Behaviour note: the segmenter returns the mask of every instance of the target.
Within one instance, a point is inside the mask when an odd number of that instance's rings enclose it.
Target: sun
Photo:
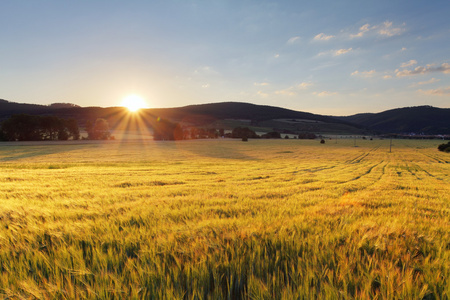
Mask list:
[[[121,104],[122,106],[127,108],[130,112],[136,112],[141,109],[147,107],[147,104],[143,98],[138,95],[132,94],[133,95],[129,95],[123,99]]]

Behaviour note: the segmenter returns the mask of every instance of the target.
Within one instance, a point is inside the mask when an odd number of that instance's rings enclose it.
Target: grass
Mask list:
[[[357,141],[357,148],[352,140],[327,141],[323,146],[317,141],[283,140],[252,140],[246,143],[235,140],[202,141],[86,144],[64,145],[29,144],[0,146],[0,296],[20,299],[37,298],[84,299],[113,298],[184,299],[445,299],[450,298],[450,155],[436,150],[437,141],[394,141],[393,153],[389,153],[389,140]]]

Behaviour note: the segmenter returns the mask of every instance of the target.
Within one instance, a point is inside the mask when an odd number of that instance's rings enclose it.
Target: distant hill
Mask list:
[[[10,115],[24,113],[29,113],[44,112],[49,110],[48,106],[32,104],[28,104],[11,102],[6,100],[0,99],[0,119],[3,119],[9,117]]]
[[[29,114],[44,114],[48,113],[48,114],[52,113],[56,109],[81,107],[75,104],[67,103],[53,103],[47,106],[45,105],[30,104],[13,102],[2,99],[0,99],[0,119],[7,118],[14,114],[22,114],[20,113]]]
[[[415,107],[408,107],[389,110],[378,113],[366,113],[343,117],[335,117],[339,119],[361,125],[367,128],[367,129],[379,132],[401,133],[434,134],[450,134],[450,109],[438,108],[430,106],[419,106]]]
[[[378,113],[367,113],[341,117],[326,116],[271,106],[237,102],[223,102],[171,108],[149,109],[142,110],[141,116],[147,125],[158,118],[166,119],[180,123],[185,126],[195,126],[231,129],[238,126],[249,127],[256,131],[264,132],[275,131],[296,134],[303,132],[309,132],[329,134],[370,134],[374,132],[383,133],[401,133],[450,134],[450,109],[445,109],[428,106],[411,107],[394,109]],[[82,127],[88,119],[94,122],[96,118],[103,118],[107,119],[112,128],[129,128],[130,124],[124,121],[126,117],[126,111],[120,107],[81,107],[68,103],[55,103],[47,106],[43,105],[16,103],[0,99],[0,121],[8,118],[12,115],[21,113],[41,115],[55,115],[62,118],[75,118]]]
[[[164,116],[168,118],[181,120],[187,116],[192,116],[216,119],[240,119],[256,121],[263,121],[277,119],[299,119],[319,121],[331,123],[348,123],[348,122],[331,117],[304,112],[291,110],[283,108],[271,106],[237,102],[224,102],[220,103],[215,103],[196,105],[192,105],[176,108],[152,109],[152,113]]]

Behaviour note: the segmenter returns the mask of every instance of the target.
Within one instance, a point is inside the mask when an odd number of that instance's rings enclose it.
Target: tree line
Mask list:
[[[40,141],[63,140],[80,140],[80,131],[77,120],[73,119],[64,119],[54,116],[43,116],[35,115],[20,114],[12,116],[0,124],[0,141]],[[99,140],[113,139],[110,133],[108,121],[99,117],[95,122],[87,121],[85,127],[88,136],[82,139]]]
[[[45,116],[21,114],[14,115],[0,124],[0,141],[34,141],[57,140],[78,140],[81,138],[78,123],[75,119],[64,119],[54,116]],[[209,128],[209,129],[193,127],[184,128],[178,123],[174,123],[168,120],[158,118],[151,126],[153,129],[153,134],[154,140],[210,139],[222,137],[235,138],[260,138],[273,139],[281,138],[281,133],[275,131],[259,135],[252,130],[246,127],[237,127],[227,134],[223,128],[219,129]],[[88,120],[85,124],[85,129],[88,136],[81,139],[96,140],[100,140],[115,139],[111,135],[108,121],[102,118],[97,118],[95,122]],[[317,136],[312,133],[298,134],[298,139],[313,139]],[[289,138],[286,134],[285,138]]]
[[[70,138],[77,141],[80,137],[79,128],[76,119],[62,119],[55,116],[38,116],[22,114],[14,115],[2,123],[0,127],[0,140],[7,141],[30,141],[53,140],[67,140]]]

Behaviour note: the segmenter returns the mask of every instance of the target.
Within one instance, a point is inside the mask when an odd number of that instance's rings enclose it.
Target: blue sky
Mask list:
[[[399,1],[395,0],[363,1],[170,1],[119,1],[115,0],[43,1],[2,0],[0,4],[0,98],[17,102],[47,104],[55,102],[69,102],[84,106],[117,106],[128,94],[137,94],[143,97],[150,107],[172,107],[213,102],[234,101],[277,106],[321,114],[346,115],[363,112],[376,112],[397,107],[427,105],[450,108],[450,1]]]

